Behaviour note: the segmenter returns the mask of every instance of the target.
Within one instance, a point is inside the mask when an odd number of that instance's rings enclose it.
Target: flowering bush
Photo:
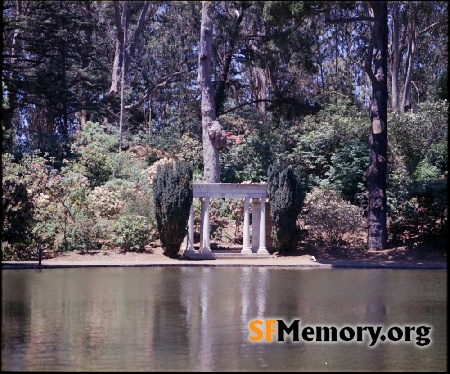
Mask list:
[[[359,208],[340,198],[335,191],[323,189],[315,188],[311,192],[306,195],[304,210],[306,212],[305,219],[305,223],[310,226],[310,231],[314,236],[323,241],[328,245],[335,247],[342,243],[344,234],[357,231],[362,227],[363,219],[360,208]]]
[[[36,240],[40,238],[41,234],[34,229],[39,219],[39,211],[48,180],[56,173],[50,167],[46,165],[47,161],[35,153],[29,155],[25,155],[18,161],[13,155],[6,153],[2,153],[2,209],[3,213],[2,234],[2,259],[31,259],[36,248]]]
[[[101,217],[107,218],[111,218],[116,215],[121,211],[123,204],[120,200],[119,195],[117,192],[109,190],[103,187],[95,187],[93,191],[91,191],[89,198],[90,203],[93,210]]]
[[[11,180],[7,180],[2,183],[3,194],[2,192],[2,209],[3,213],[2,238],[5,242],[5,248],[10,248],[10,251],[3,251],[3,242],[2,245],[2,260],[15,259],[28,259],[29,254],[25,249],[30,244],[31,238],[31,232],[33,220],[33,205],[24,183]]]
[[[154,163],[149,167],[142,172],[146,174],[147,174],[148,180],[148,181],[151,185],[153,183],[153,179],[155,176],[157,172],[158,167],[163,165],[166,163],[172,163],[173,166],[175,166],[175,159],[166,157],[164,157]]]
[[[180,138],[179,144],[180,150],[176,154],[177,157],[182,159],[186,161],[190,164],[193,169],[193,175],[203,175],[203,150],[201,141],[194,138],[185,134]]]

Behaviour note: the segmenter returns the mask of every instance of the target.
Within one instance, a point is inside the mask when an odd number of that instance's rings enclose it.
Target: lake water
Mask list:
[[[349,269],[304,269],[253,267],[130,267],[124,268],[99,268],[2,270],[1,371],[377,371],[447,371],[447,270]],[[250,336],[256,338],[258,331],[249,329],[249,323],[255,320],[280,319],[288,326],[298,319],[300,327],[335,326],[342,334],[343,327],[379,326],[395,340],[407,326],[417,328],[410,331],[411,341],[379,342],[370,348],[370,339],[367,334],[364,341],[310,342],[301,338],[293,342],[293,332],[282,342],[251,342]],[[420,326],[431,326],[430,344],[420,347],[414,334]],[[342,339],[352,336],[348,328]],[[275,341],[278,334],[269,334]]]

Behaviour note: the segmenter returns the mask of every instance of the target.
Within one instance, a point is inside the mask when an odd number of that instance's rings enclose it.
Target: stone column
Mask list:
[[[199,251],[202,247],[203,243],[203,234],[204,218],[205,202],[203,197],[201,197],[200,200],[200,206],[201,204],[200,211],[200,238]]]
[[[188,234],[184,237],[183,242],[181,248],[182,248],[186,251],[188,247]]]
[[[194,251],[194,247],[193,243],[194,239],[194,211],[193,204],[192,204],[190,209],[190,213],[188,223],[188,232],[184,240],[185,255],[195,253]]]
[[[189,238],[188,245],[188,249],[193,250],[194,250],[194,207],[192,203],[190,210],[189,220],[188,227],[188,232]]]
[[[249,237],[249,231],[250,227],[249,223],[250,219],[249,208],[249,198],[244,198],[244,218],[243,239],[243,247],[241,251],[241,253],[252,253],[252,250],[250,246]]]
[[[252,198],[252,252],[255,253],[258,251],[260,240],[260,224],[261,206],[260,199],[254,198]]]
[[[266,199],[264,198],[261,199],[261,203],[260,226],[260,231],[259,236],[260,240],[259,243],[258,254],[266,254],[270,253],[267,250],[265,243],[266,238],[265,221],[266,220],[265,213],[266,203],[265,205]]]
[[[201,230],[203,234],[202,236],[202,240],[200,248],[200,252],[203,253],[212,253],[210,247],[210,230],[209,211],[209,207],[210,197],[206,197],[203,199],[204,205],[202,208],[203,216],[203,223],[202,230]]]

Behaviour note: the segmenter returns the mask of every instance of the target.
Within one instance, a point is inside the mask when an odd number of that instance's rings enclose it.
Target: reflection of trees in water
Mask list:
[[[351,270],[297,269],[279,269],[263,267],[144,267],[140,268],[88,269],[45,269],[40,272],[24,270],[16,273],[5,271],[2,275],[2,369],[49,370],[149,370],[250,371],[285,367],[309,370],[320,368],[319,361],[326,357],[334,361],[329,363],[342,370],[355,368],[360,364],[367,369],[387,368],[395,360],[417,368],[437,367],[434,359],[441,360],[446,351],[446,272],[440,271],[370,269]],[[255,318],[268,319],[284,319],[286,323],[300,318],[300,326],[352,326],[366,324],[385,326],[428,324],[432,326],[433,350],[419,349],[413,344],[385,343],[370,349],[365,344],[312,344],[290,342],[271,344],[250,344],[248,323]]]
[[[29,343],[29,334],[27,334],[31,321],[31,310],[28,306],[29,289],[30,283],[25,274],[18,274],[21,272],[11,273],[11,279],[9,288],[2,280],[2,300],[1,309],[2,321],[1,325],[2,337],[1,345],[2,355],[6,355],[9,357],[14,357],[10,353],[18,346],[25,343]],[[8,339],[4,339],[4,336],[8,336]]]

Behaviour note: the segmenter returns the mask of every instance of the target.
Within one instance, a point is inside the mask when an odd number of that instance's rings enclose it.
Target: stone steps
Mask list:
[[[215,258],[218,259],[224,258],[228,259],[231,258],[239,258],[237,259],[248,258],[254,259],[261,258],[269,258],[272,256],[269,254],[263,254],[253,253],[249,254],[233,253],[228,253],[220,252],[218,253],[214,251],[212,251]]]
[[[237,248],[223,248],[217,249],[211,248],[212,255],[216,259],[228,259],[232,258],[241,259],[246,258],[246,259],[269,258],[271,257],[271,254],[248,253],[242,254],[241,251],[241,247]],[[191,258],[202,258],[202,254],[198,253],[198,248],[199,247],[195,248],[196,254]]]

